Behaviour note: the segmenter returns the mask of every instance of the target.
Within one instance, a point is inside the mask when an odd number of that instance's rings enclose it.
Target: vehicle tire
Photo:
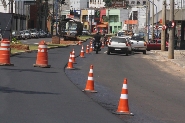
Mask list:
[[[128,54],[128,50],[126,53],[126,56],[128,56],[129,52]]]
[[[96,54],[98,54],[98,49],[96,49]]]
[[[142,52],[144,53],[142,54],[146,54],[146,50]]]
[[[108,49],[107,54],[108,55],[110,55],[110,51]]]

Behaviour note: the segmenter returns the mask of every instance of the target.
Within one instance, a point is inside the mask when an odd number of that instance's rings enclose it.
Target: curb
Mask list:
[[[160,56],[166,60],[167,61],[169,61],[174,64],[184,69],[185,69],[185,66],[180,64],[180,63],[175,62],[175,59],[169,59],[163,55],[156,51],[154,51],[155,53],[156,54]]]
[[[30,53],[38,50],[27,50],[25,51],[17,52],[13,54],[10,54],[10,58],[12,56],[21,55],[23,53]],[[60,46],[52,47],[48,48],[48,50],[58,48],[65,48],[70,46],[79,45],[77,44],[70,44],[72,45]],[[85,40],[81,40],[84,42],[86,42],[90,39],[92,38],[89,38]]]

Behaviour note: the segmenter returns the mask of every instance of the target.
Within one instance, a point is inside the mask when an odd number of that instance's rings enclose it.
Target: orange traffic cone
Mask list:
[[[113,113],[118,114],[134,115],[132,114],[134,113],[130,113],[128,103],[128,94],[127,83],[127,79],[125,78],[124,80],[122,89],[120,98],[117,111]]]
[[[81,54],[80,52],[80,57],[82,58],[86,57],[84,55],[84,51],[83,46],[82,44]]]
[[[89,52],[89,45],[87,45],[86,50],[87,55]]]
[[[98,92],[94,90],[94,86],[93,73],[93,64],[92,66],[91,64],[90,69],[88,76],[88,79],[86,84],[86,88],[83,90],[81,91],[95,92],[95,93]]]
[[[75,50],[73,48],[72,55],[72,60],[73,64],[76,64],[75,59]]]
[[[79,40],[78,45],[81,45],[82,43],[82,41],[80,41]]]
[[[3,39],[1,40],[0,51],[0,65],[3,66],[14,66],[14,64],[11,64],[10,61],[10,53],[11,55],[10,50],[10,41],[7,39]]]
[[[94,51],[93,50],[93,46],[91,42],[90,46],[91,45],[89,53],[90,52]]]
[[[46,45],[45,41],[42,41],[39,43],[37,57],[36,62],[37,63],[32,65],[35,67],[49,68],[52,66],[48,65],[48,54],[47,43]]]
[[[72,56],[72,52],[70,52],[70,58],[69,56],[68,67],[67,65],[66,69],[75,69],[73,66]]]

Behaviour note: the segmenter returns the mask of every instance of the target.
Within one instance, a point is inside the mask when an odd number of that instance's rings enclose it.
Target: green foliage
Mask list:
[[[109,19],[108,16],[103,16],[103,20],[104,22],[108,22]]]
[[[105,0],[105,7],[111,7],[112,5],[112,0]]]
[[[17,44],[21,44],[21,42],[15,38],[12,38],[12,42],[10,43]]]

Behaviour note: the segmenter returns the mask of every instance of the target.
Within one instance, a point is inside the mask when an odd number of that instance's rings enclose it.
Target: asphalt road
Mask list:
[[[94,65],[94,72],[95,90],[99,92],[96,94],[86,94],[91,98],[111,113],[117,109],[118,102],[120,97],[123,81],[124,77],[128,79],[129,103],[130,112],[134,113],[134,116],[118,115],[119,118],[126,122],[131,123],[180,123],[184,122],[185,106],[184,92],[185,83],[184,79],[165,71],[157,66],[163,66],[167,71],[171,71],[166,64],[158,59],[154,55],[149,52],[148,51],[146,56],[141,53],[135,53],[135,55],[128,56],[122,55],[114,55],[116,54],[108,55],[106,53],[106,47],[98,54],[93,53],[89,54],[86,54],[86,58],[83,59],[79,57],[76,59],[77,63],[73,66],[78,70],[67,70],[65,71],[67,75],[75,85],[77,85],[80,90],[85,87],[84,83],[86,83],[89,69],[90,65]]]
[[[164,62],[160,62],[149,52],[145,55],[138,53],[130,56],[120,55],[106,55],[106,47],[98,54],[93,53],[85,54],[85,58],[78,57],[82,46],[69,46],[71,47],[53,49],[49,50],[48,55],[50,68],[41,68],[33,67],[36,59],[36,52],[23,54],[11,57],[11,62],[16,66],[1,66],[0,73],[1,80],[0,87],[0,122],[15,123],[65,123],[81,123],[83,122],[90,123],[94,122],[99,123],[117,123],[121,122],[134,123],[180,123],[184,122],[185,107],[184,90],[184,80],[181,78],[163,70],[163,69],[153,64],[156,63],[164,67],[169,70]],[[128,79],[129,105],[130,112],[134,113],[134,116],[112,114],[117,108],[124,77]],[[94,65],[94,73],[95,89],[99,93],[85,93],[80,90],[84,90],[87,79],[90,65]],[[75,51],[77,64],[74,64],[75,70],[66,70],[65,67],[69,57],[69,53],[74,47]],[[84,46],[89,43],[87,41]]]
[[[24,53],[11,57],[11,62],[15,66],[1,66],[0,73],[0,123],[85,123],[99,123],[97,122],[106,123],[120,123],[123,121],[118,118],[88,97],[85,93],[78,89],[68,78],[65,74],[64,70],[69,58],[69,54],[72,50],[74,48],[76,52],[80,53],[81,47],[77,46],[73,46],[66,48],[62,48],[52,49],[48,51],[48,65],[51,65],[51,68],[45,68],[33,67],[36,61],[37,52],[28,53]]]

